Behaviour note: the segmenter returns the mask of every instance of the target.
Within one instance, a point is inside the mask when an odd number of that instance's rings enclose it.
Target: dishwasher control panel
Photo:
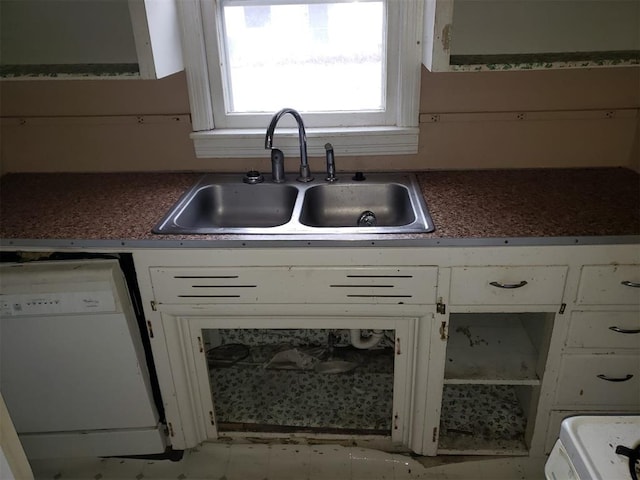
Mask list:
[[[124,281],[116,260],[81,260],[77,261],[48,261],[13,264],[8,263],[0,265],[0,317],[16,317],[66,315],[96,313],[113,313],[120,312],[122,308],[115,291],[119,282]],[[126,290],[121,288],[120,295],[126,295]]]
[[[116,311],[116,303],[109,284],[104,281],[105,285],[91,285],[99,288],[86,291],[79,291],[31,293],[23,293],[5,294],[0,296],[0,315],[5,316],[22,316],[87,313],[103,313]]]

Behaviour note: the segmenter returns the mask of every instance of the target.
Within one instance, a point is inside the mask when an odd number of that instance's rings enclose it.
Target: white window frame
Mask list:
[[[396,118],[394,124],[357,127],[307,127],[308,149],[309,156],[323,156],[325,143],[331,142],[337,154],[358,156],[367,155],[416,154],[418,147],[418,134],[420,83],[422,55],[422,28],[424,0],[390,0],[388,36],[398,42],[398,50],[389,56],[387,68],[397,68],[397,82],[388,92],[389,101],[396,104]],[[262,128],[222,128],[214,122],[214,97],[211,91],[221,87],[210,69],[217,68],[218,49],[215,37],[217,33],[210,28],[216,11],[215,0],[177,0],[193,129],[191,137],[194,142],[196,156],[202,158],[236,158],[265,157],[264,139],[268,120]],[[278,128],[278,147],[290,155],[296,156],[298,137],[295,128]],[[221,94],[219,101],[224,102]]]

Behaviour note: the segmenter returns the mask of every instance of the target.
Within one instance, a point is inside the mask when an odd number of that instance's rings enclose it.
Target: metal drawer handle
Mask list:
[[[516,284],[508,284],[497,282],[496,281],[490,282],[490,285],[500,288],[507,289],[513,289],[520,288],[526,285],[527,285],[528,282],[524,280]]]
[[[631,281],[622,281],[621,284],[627,286],[635,288],[640,288],[640,283]]]
[[[626,334],[636,334],[640,333],[640,329],[625,329],[615,326],[610,326],[609,329],[615,332]]]
[[[609,377],[605,375],[601,374],[600,373],[597,377],[603,380],[605,380],[611,382],[624,382],[629,380],[634,377],[633,376],[632,374],[628,374],[624,377],[620,378],[620,377],[617,378],[613,377]]]

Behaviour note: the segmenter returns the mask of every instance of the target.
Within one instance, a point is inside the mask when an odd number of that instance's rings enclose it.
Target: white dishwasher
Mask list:
[[[122,271],[116,259],[48,261],[0,264],[0,388],[28,459],[83,456],[139,455],[165,452],[166,439],[154,401],[140,332]]]

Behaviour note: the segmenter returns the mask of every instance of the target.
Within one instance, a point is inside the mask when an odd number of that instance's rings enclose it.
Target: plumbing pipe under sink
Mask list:
[[[377,345],[380,341],[383,336],[383,332],[380,330],[373,330],[371,335],[368,337],[363,337],[361,333],[361,329],[350,329],[350,338],[351,344],[355,347],[359,349],[368,349],[373,347]]]

